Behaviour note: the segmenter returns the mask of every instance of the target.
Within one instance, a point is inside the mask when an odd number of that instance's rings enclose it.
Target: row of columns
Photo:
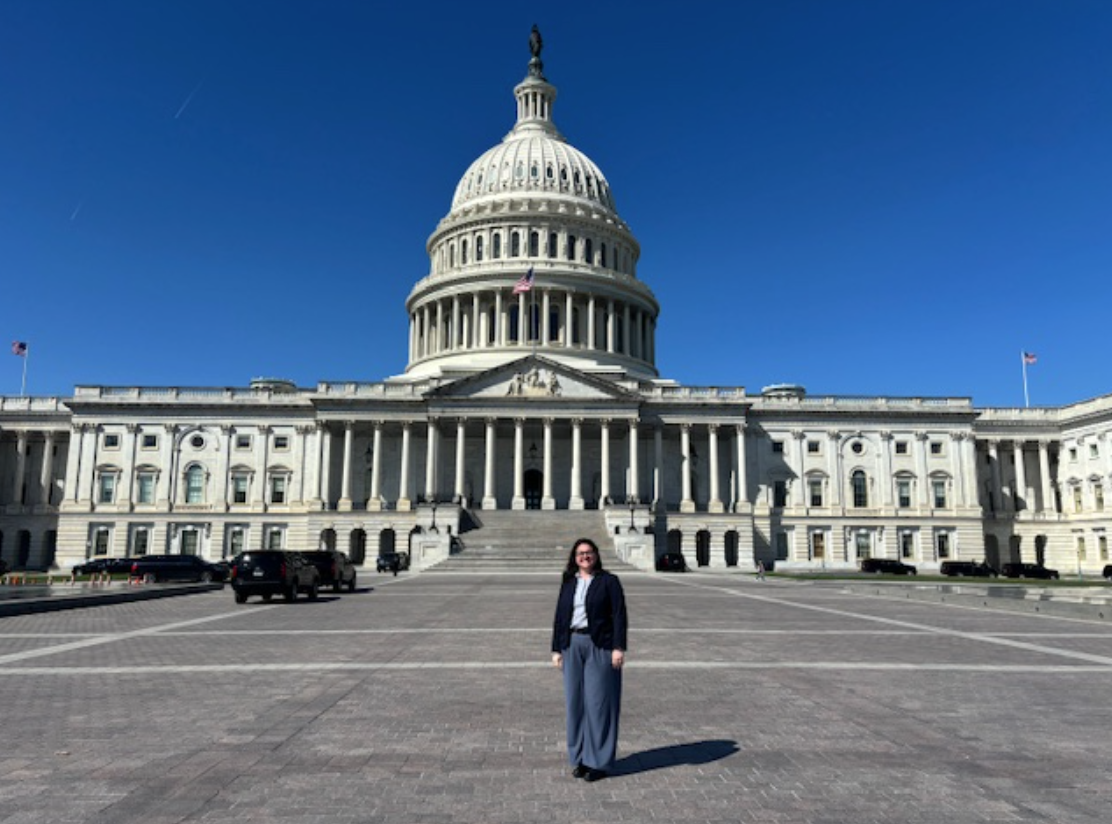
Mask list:
[[[34,430],[16,429],[11,432],[15,438],[15,459],[12,463],[10,471],[7,500],[0,503],[17,506],[30,504],[47,505],[54,503],[52,492],[54,485],[54,456],[55,446],[61,433],[54,430]],[[28,486],[27,460],[32,434],[42,436],[43,450],[37,482],[34,486]]]
[[[467,350],[531,345],[533,332],[529,306],[534,297],[525,292],[505,297],[503,289],[470,295],[470,307],[459,296],[429,301],[410,314],[410,362],[435,355]],[[574,292],[539,288],[541,300],[538,334],[540,345],[556,344],[565,348],[576,346],[592,350],[598,349],[655,362],[655,321],[652,315],[631,303],[597,299],[593,296],[577,301]],[[575,345],[572,330],[576,308],[586,312],[585,329],[580,321],[580,343]],[[562,300],[562,339],[552,327],[552,310]],[[516,341],[511,341],[510,302],[516,303],[518,311],[518,332]],[[596,328],[601,313],[602,346],[598,346],[601,331]],[[492,306],[495,327],[492,335],[490,310]],[[618,323],[620,309],[622,324]]]
[[[584,418],[569,420],[571,432],[570,482],[568,492],[569,509],[582,509],[586,504],[582,489],[584,465],[582,451]],[[485,424],[482,508],[497,508],[495,478],[498,418],[486,418]],[[405,422],[401,426],[401,448],[398,468],[399,496],[394,507],[403,510],[411,508],[410,469],[413,458],[412,433],[417,423]],[[436,482],[440,475],[440,423],[436,418],[427,422],[424,498],[431,501],[437,497]],[[383,509],[382,485],[384,421],[373,423],[371,475],[368,509]],[[513,438],[513,487],[511,508],[524,509],[524,436],[525,418],[515,418]],[[625,425],[628,429],[628,445],[626,495],[635,502],[641,500],[639,453],[639,421],[630,419]],[[555,419],[543,419],[543,485],[541,507],[547,509],[555,508],[555,495],[552,487]],[[597,420],[600,443],[600,505],[612,499],[611,438],[612,420]],[[735,441],[733,482],[728,505],[733,509],[743,498],[747,484],[745,472],[746,456],[744,423],[733,427]],[[681,510],[695,512],[691,480],[691,424],[681,424]],[[711,452],[709,511],[724,512],[728,504],[721,497],[718,457],[718,423],[706,426]],[[466,419],[458,419],[455,425],[455,464],[453,496],[461,501],[465,496]],[[352,504],[350,492],[354,444],[354,422],[348,422],[345,427],[342,491],[339,509],[349,509]],[[656,502],[663,499],[663,427],[654,427],[654,456],[652,500]]]
[[[1038,513],[1056,513],[1058,509],[1050,467],[1050,451],[1052,443],[1044,438],[1036,441],[1038,456],[1038,488],[1040,493],[1035,502],[1037,506],[1032,507],[1027,499],[1028,493],[1025,457],[1026,440],[1011,440],[1011,448],[1014,467],[1010,485],[1006,484],[1001,463],[1002,446],[1003,442],[997,439],[990,439],[984,444],[989,461],[990,471],[988,492],[990,509],[997,512],[1017,512],[1025,509]],[[1006,488],[1010,488],[1010,495],[1004,495]]]

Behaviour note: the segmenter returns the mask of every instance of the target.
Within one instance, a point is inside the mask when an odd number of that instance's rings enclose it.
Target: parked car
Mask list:
[[[209,562],[196,555],[181,554],[177,555],[149,555],[132,558],[130,573],[131,577],[148,578],[156,582],[224,582],[227,577],[227,571],[223,566]]]
[[[940,571],[942,575],[954,577],[996,577],[998,573],[994,568],[982,562],[968,561],[945,561],[941,563]]]
[[[281,595],[288,601],[294,601],[300,591],[306,593],[311,601],[318,597],[321,578],[318,568],[299,553],[279,550],[246,551],[233,559],[230,568],[230,578],[236,603],[244,604],[251,595],[259,595],[267,602],[275,595]]]
[[[682,553],[674,552],[667,552],[658,557],[656,561],[655,567],[657,571],[676,572],[682,572],[687,571],[687,567],[686,562]]]
[[[870,573],[879,573],[899,575],[917,575],[917,567],[893,559],[871,558],[863,558],[860,563],[860,568],[861,572]]]
[[[410,562],[408,553],[404,552],[387,552],[380,555],[376,562],[376,572],[383,572],[395,570],[395,564],[397,570],[405,570],[409,569]]]
[[[76,565],[73,569],[74,575],[86,575],[103,573],[116,574],[130,574],[135,558],[92,558],[81,564]]]
[[[1004,577],[1011,578],[1059,579],[1059,571],[1047,568],[1041,565],[1032,563],[1008,563],[1003,565],[1001,573]]]
[[[1105,566],[1102,571],[1102,577],[1108,581],[1112,581],[1112,564]]]
[[[300,553],[304,558],[317,567],[321,577],[320,586],[332,586],[335,592],[340,592],[345,585],[349,592],[355,592],[357,573],[355,566],[344,552],[333,550],[320,550]]]

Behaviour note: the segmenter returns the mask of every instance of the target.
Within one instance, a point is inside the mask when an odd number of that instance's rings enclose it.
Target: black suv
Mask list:
[[[1059,579],[1059,572],[1033,563],[1008,563],[1003,565],[1001,573],[1004,577],[1013,578],[1055,579]]]
[[[945,576],[958,577],[996,577],[998,573],[994,568],[982,562],[968,561],[944,561],[940,567],[940,573]]]
[[[311,600],[318,597],[321,577],[317,567],[302,557],[300,553],[277,550],[246,551],[233,559],[230,568],[230,576],[236,603],[243,604],[252,595],[258,595],[268,602],[275,594],[280,594],[288,601],[295,600],[299,591],[306,593]]]
[[[865,558],[860,561],[860,571],[866,573],[883,573],[899,575],[917,575],[917,567],[892,559],[870,558]]]
[[[154,582],[224,582],[228,572],[224,566],[208,562],[196,555],[149,555],[133,558],[130,569],[130,576],[150,580]]]
[[[683,555],[675,552],[667,552],[657,558],[655,564],[656,571],[661,571],[682,572],[687,571],[687,565]]]
[[[302,551],[302,556],[311,563],[316,566],[321,576],[321,586],[332,586],[335,592],[340,592],[345,585],[349,592],[355,592],[357,573],[355,566],[345,553],[335,550]]]
[[[380,572],[393,571],[395,575],[399,570],[405,570],[409,568],[409,557],[408,553],[402,552],[388,552],[382,554],[377,558],[376,565],[376,571]]]
[[[1108,581],[1112,581],[1112,564],[1105,566],[1102,571],[1102,577]]]

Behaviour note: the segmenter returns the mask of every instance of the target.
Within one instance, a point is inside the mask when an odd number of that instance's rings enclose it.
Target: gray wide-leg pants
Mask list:
[[[606,771],[612,770],[616,758],[621,698],[621,671],[612,667],[611,650],[598,649],[588,635],[572,633],[570,646],[563,654],[563,670],[567,715],[567,740],[569,763],[573,766],[580,764],[590,768]]]

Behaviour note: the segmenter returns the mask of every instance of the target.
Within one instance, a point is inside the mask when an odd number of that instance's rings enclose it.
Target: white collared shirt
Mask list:
[[[581,576],[577,576],[576,583],[576,588],[573,600],[573,609],[570,627],[573,629],[583,629],[588,627],[588,620],[585,603],[588,590],[593,580],[593,576],[585,577]]]

